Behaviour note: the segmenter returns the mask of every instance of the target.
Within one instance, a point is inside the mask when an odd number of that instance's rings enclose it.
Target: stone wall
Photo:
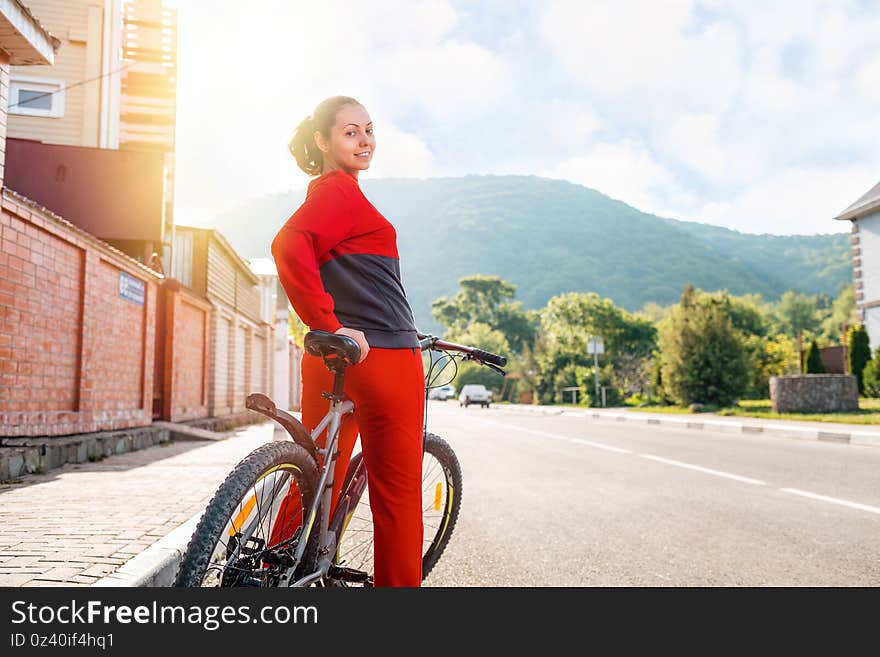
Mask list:
[[[858,390],[855,376],[842,374],[806,374],[770,377],[770,393],[773,412],[833,412],[858,410]]]

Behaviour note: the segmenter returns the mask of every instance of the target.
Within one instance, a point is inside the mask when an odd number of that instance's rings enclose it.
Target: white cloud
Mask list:
[[[369,169],[362,174],[364,178],[389,177],[415,177],[422,178],[427,177],[431,174],[434,164],[434,157],[426,143],[415,135],[404,132],[392,125],[384,125],[377,129],[376,137],[377,141],[377,146],[374,158]]]
[[[618,143],[599,143],[583,155],[567,159],[556,166],[542,171],[539,175],[552,178],[561,178],[589,187],[613,198],[619,199],[640,210],[664,216],[677,216],[682,208],[693,208],[699,200],[684,189],[676,179],[673,173],[656,161],[652,154],[643,145],[632,140],[626,140]]]
[[[858,92],[864,96],[866,101],[875,103],[880,100],[880,52],[876,53],[861,64],[855,74],[855,81]]]
[[[487,49],[475,44],[450,40],[434,46],[418,48],[412,47],[397,49],[379,56],[375,62],[376,70],[383,72],[375,79],[383,93],[401,114],[417,109],[432,117],[442,127],[444,122],[455,125],[486,112],[494,105],[504,100],[511,88],[512,77],[503,60]]]
[[[542,138],[559,146],[569,146],[573,144],[582,143],[600,130],[607,123],[589,103],[583,101],[554,98],[547,101],[537,101],[529,111],[529,116],[537,120],[525,122],[527,127],[532,128],[536,124],[541,127]]]
[[[625,136],[638,133],[651,148],[651,157],[627,147],[613,161],[628,163],[621,170],[653,173],[624,182],[602,181],[625,201],[646,209],[664,207],[679,217],[713,221],[751,231],[832,232],[840,228],[829,221],[847,195],[880,175],[880,149],[876,148],[880,122],[876,107],[880,85],[880,14],[857,3],[814,0],[721,2],[680,0],[670,3],[589,2],[556,0],[544,8],[539,30],[545,45],[584,93],[598,99],[600,109]],[[689,174],[678,179],[705,182],[687,193],[681,183],[666,191],[671,176],[684,170]],[[571,170],[588,171],[594,180],[603,178],[591,155]]]
[[[555,0],[548,5],[539,22],[539,32],[544,42],[572,78],[609,101],[618,103],[616,110],[631,116],[665,117],[669,112],[682,108],[693,111],[722,110],[728,107],[741,82],[740,45],[735,29],[731,25],[715,24],[698,29],[692,14],[692,3],[686,0],[641,3],[606,1]]]
[[[661,126],[655,134],[652,144],[678,162],[712,180],[723,178],[727,172],[727,162],[725,157],[724,148],[720,142],[719,127],[719,119],[715,114],[683,114],[673,120],[667,125]]]
[[[358,18],[370,43],[380,48],[389,47],[396,50],[402,46],[411,47],[421,47],[437,44],[453,30],[460,20],[458,12],[450,3],[443,0],[422,0],[415,2],[408,0],[386,0],[382,2],[373,2],[348,11]]]
[[[787,170],[772,178],[747,188],[739,194],[719,202],[707,203],[699,212],[699,220],[747,232],[783,234],[806,234],[840,232],[849,226],[841,222],[836,222],[832,219],[876,183],[878,172],[864,167],[852,166],[832,169],[811,168]]]

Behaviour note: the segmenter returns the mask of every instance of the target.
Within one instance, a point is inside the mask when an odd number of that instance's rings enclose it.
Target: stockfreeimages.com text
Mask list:
[[[65,624],[80,623],[85,624],[102,623],[137,624],[182,624],[201,625],[205,630],[213,631],[225,624],[261,623],[266,624],[318,624],[318,612],[315,606],[300,606],[268,605],[260,607],[255,611],[248,605],[214,605],[202,607],[194,605],[164,605],[154,601],[148,605],[107,605],[101,601],[94,600],[83,603],[75,601],[57,605],[38,605],[19,600],[12,603],[12,624],[30,623],[35,625],[56,623]]]

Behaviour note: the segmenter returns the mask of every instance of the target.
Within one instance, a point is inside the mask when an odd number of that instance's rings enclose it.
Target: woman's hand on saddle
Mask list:
[[[340,335],[344,335],[353,339],[357,343],[360,348],[361,356],[358,362],[362,362],[367,356],[370,348],[363,332],[359,330],[343,327],[335,330],[335,334]]]

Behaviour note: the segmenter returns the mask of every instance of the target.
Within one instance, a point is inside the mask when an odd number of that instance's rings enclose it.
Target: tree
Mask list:
[[[655,324],[667,316],[673,306],[662,306],[654,302],[646,302],[635,314],[638,316],[644,317]]]
[[[689,283],[685,288],[679,303],[661,329],[659,339],[664,393],[680,405],[685,406],[694,403],[728,405],[740,397],[748,383],[748,354],[741,334],[736,329],[719,301],[711,297],[699,298],[693,286]]]
[[[521,351],[524,344],[530,344],[534,338],[538,317],[536,312],[524,310],[521,303],[513,300],[517,286],[496,276],[474,275],[459,279],[459,289],[451,298],[441,297],[435,300],[432,305],[432,315],[436,321],[448,328],[447,334],[464,331],[470,325],[475,322],[486,324],[504,334],[511,348],[517,352]]]
[[[789,291],[783,294],[775,309],[775,313],[783,331],[794,337],[799,331],[814,332],[818,329],[819,323],[818,318],[817,297]]]
[[[839,340],[845,326],[852,326],[856,324],[856,303],[854,286],[851,284],[842,288],[840,293],[833,303],[830,310],[830,314],[822,323],[822,332],[825,338],[831,341],[835,341]]]
[[[615,368],[613,387],[622,388],[632,385],[632,376],[642,376],[632,367],[631,358],[643,359],[649,357],[656,345],[656,329],[649,320],[629,313],[618,307],[609,299],[600,297],[595,293],[568,293],[552,297],[541,312],[540,337],[540,349],[537,339],[534,354],[541,371],[539,391],[542,402],[548,403],[553,401],[560,387],[580,386],[582,400],[593,396],[594,359],[587,351],[588,336],[597,335],[603,338],[605,352],[600,358],[600,366],[611,364]],[[638,381],[635,386],[640,387],[643,383]]]
[[[710,293],[700,292],[699,296],[714,300],[729,317],[734,327],[744,335],[752,335],[763,336],[768,334],[772,319],[760,295],[755,294],[739,296],[734,296],[725,289]]]
[[[863,393],[864,389],[863,380],[863,371],[867,363],[871,360],[871,356],[869,338],[866,328],[862,325],[855,325],[848,331],[847,342],[848,347],[847,351],[848,363],[850,373],[856,376],[859,392]]]
[[[814,338],[809,345],[805,357],[805,365],[806,373],[825,373],[826,370],[822,361],[819,346]]]

